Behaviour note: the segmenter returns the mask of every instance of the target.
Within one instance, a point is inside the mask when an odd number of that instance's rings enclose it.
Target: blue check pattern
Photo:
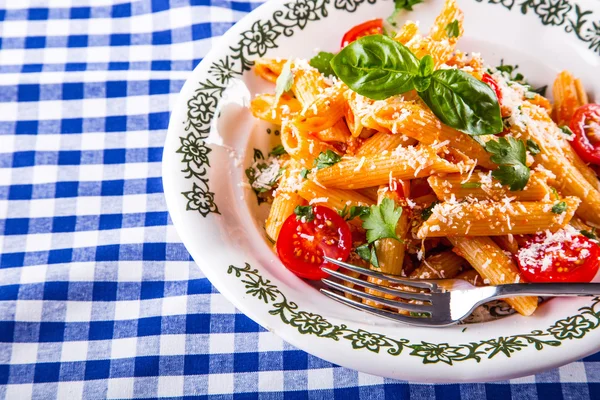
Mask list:
[[[111,2],[8,0],[0,1],[0,399],[98,399],[102,398],[303,399],[600,399],[600,354],[535,376],[500,383],[455,385],[421,385],[370,376],[330,364],[290,346],[237,311],[211,285],[195,265],[174,230],[162,195],[161,158],[171,105],[189,73],[222,34],[259,3],[243,0],[148,0]]]

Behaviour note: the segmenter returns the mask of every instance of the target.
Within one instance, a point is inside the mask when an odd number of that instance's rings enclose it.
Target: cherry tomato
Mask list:
[[[570,142],[578,155],[586,162],[600,165],[600,104],[586,104],[577,109],[573,116],[570,124],[570,128],[576,137]]]
[[[527,282],[590,282],[595,276],[599,268],[600,246],[582,235],[578,235],[567,241],[548,241],[545,234],[540,234],[531,239],[517,254],[517,260],[522,274]]]
[[[319,268],[326,264],[323,255],[343,261],[349,257],[352,245],[352,235],[348,223],[333,210],[323,206],[313,206],[314,220],[307,221],[298,220],[296,215],[292,214],[283,224],[277,240],[276,247],[279,257],[284,265],[295,274],[303,278],[317,280],[328,276]],[[335,265],[327,264],[330,269],[337,269]]]
[[[343,37],[341,44],[342,48],[354,41],[362,37],[370,35],[381,34],[383,33],[383,19],[374,19],[357,25],[349,30]]]
[[[500,105],[502,102],[502,93],[500,88],[498,84],[491,75],[490,75],[486,73],[482,75],[482,81],[492,88],[497,96],[498,102]]]

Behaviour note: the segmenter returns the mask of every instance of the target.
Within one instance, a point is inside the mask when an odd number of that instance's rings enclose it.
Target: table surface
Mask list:
[[[146,0],[126,2],[67,0],[53,2],[0,0],[0,398],[12,399],[141,398],[170,397],[302,399],[332,398],[397,399],[584,399],[600,397],[600,354],[538,375],[500,383],[453,385],[424,385],[379,378],[332,365],[290,346],[240,313],[204,278],[179,239],[166,210],[161,180],[161,155],[171,107],[186,78],[219,36],[260,2],[217,0]]]

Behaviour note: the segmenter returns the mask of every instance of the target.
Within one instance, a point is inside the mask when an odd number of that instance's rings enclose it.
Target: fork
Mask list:
[[[401,288],[386,286],[360,279],[326,267],[322,267],[323,271],[342,282],[325,278],[321,281],[330,288],[345,293],[341,294],[327,289],[319,289],[323,294],[341,303],[372,314],[407,324],[419,326],[441,327],[453,325],[468,317],[476,307],[486,302],[496,299],[517,296],[587,296],[600,295],[600,283],[529,283],[476,287],[465,281],[458,279],[422,280],[404,279],[325,257],[328,262],[348,270],[396,285],[401,285]],[[343,294],[348,294],[389,307],[405,311],[407,315],[379,308],[348,298]],[[382,297],[382,296],[355,289],[354,285],[405,300],[401,301]],[[343,283],[352,284],[348,287]]]

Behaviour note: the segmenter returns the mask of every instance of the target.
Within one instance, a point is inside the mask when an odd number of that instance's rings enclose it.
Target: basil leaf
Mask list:
[[[415,88],[418,92],[423,92],[428,89],[431,84],[431,77],[424,77],[418,76],[413,79],[413,83]]]
[[[419,75],[423,77],[427,77],[431,76],[434,70],[434,62],[433,58],[429,55],[425,55],[420,61],[419,66]]]
[[[310,65],[326,76],[336,75],[335,74],[330,64],[331,61],[335,55],[333,53],[321,51],[309,61]]]
[[[331,64],[336,75],[353,90],[362,95],[375,100],[382,100],[392,96],[406,92],[413,89],[413,77],[418,74],[419,61],[408,48],[388,37],[381,35],[371,35],[359,39],[351,43],[344,48],[332,59]]]
[[[431,84],[425,92],[419,92],[419,95],[439,119],[447,125],[470,135],[480,135],[495,134],[504,130],[498,100],[493,90],[487,85],[463,71],[452,69],[436,70],[431,77]]]

